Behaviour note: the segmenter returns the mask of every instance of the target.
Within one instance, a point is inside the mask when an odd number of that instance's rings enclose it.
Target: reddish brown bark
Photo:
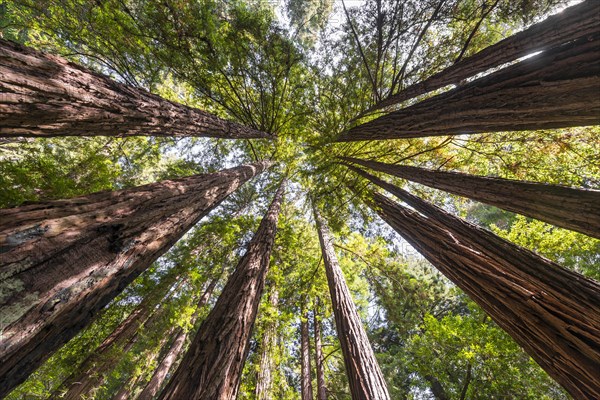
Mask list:
[[[549,129],[600,124],[600,39],[600,31],[596,34],[549,50],[511,66],[447,92],[355,127],[338,137],[337,142],[424,137],[430,136],[467,134],[487,132]]]
[[[113,368],[123,354],[134,344],[139,328],[147,322],[150,317],[156,313],[155,307],[165,299],[165,294],[170,291],[171,285],[176,275],[169,276],[157,287],[155,292],[145,298],[100,345],[97,349],[80,364],[75,372],[65,379],[62,383],[52,394],[51,399],[78,400],[89,396],[90,392],[102,384],[105,374]],[[182,285],[183,279],[176,285],[175,290]]]
[[[351,395],[353,400],[365,400],[374,399],[383,400],[390,399],[386,384],[374,354],[341,270],[334,250],[333,243],[328,228],[320,215],[314,203],[313,210],[321,247],[337,330],[349,382]]]
[[[313,323],[315,347],[315,359],[317,383],[317,400],[327,400],[327,393],[325,381],[324,368],[323,364],[324,360],[322,349],[321,336],[321,322],[319,319],[317,311],[318,307],[318,297],[315,303],[315,307],[313,311]]]
[[[274,241],[280,207],[284,192],[284,183],[282,182],[267,212],[249,245],[246,253],[238,264],[235,271],[229,279],[214,307],[202,324],[177,370],[161,395],[159,399],[178,399],[198,400],[202,399],[223,400],[234,399],[238,392],[242,369],[249,350],[250,335],[256,316],[268,269],[270,255]]]
[[[543,369],[576,398],[600,399],[600,285],[596,282],[511,243],[487,231],[451,215],[443,210],[371,175],[370,180],[397,196],[419,212],[410,210],[374,192],[370,205],[382,218],[446,276],[462,289],[489,314],[491,318],[531,355]]]
[[[260,355],[259,366],[255,391],[255,396],[256,400],[271,400],[273,397],[272,393],[273,379],[273,370],[275,367],[273,359],[273,349],[276,343],[277,325],[277,321],[269,321],[268,325],[265,328],[260,347]],[[275,287],[271,293],[269,300],[272,308],[277,309],[279,301],[279,295],[278,291]]]
[[[571,7],[549,18],[482,50],[475,54],[414,85],[403,90],[374,106],[370,111],[384,108],[393,105],[451,84],[456,84],[468,78],[491,69],[513,61],[519,58],[535,52],[544,50],[599,31],[600,27],[600,19],[596,16],[600,15],[600,2],[593,0],[589,0]]]
[[[451,193],[462,196],[543,221],[560,227],[577,231],[600,239],[600,190],[577,188],[556,185],[477,176],[454,172],[436,171],[410,166],[393,165],[346,157],[340,159],[389,174]]]
[[[167,352],[156,369],[153,373],[152,377],[138,397],[138,400],[152,400],[158,393],[163,384],[168,373],[180,354],[189,332],[179,327],[174,334],[175,338],[172,342]],[[211,280],[208,286],[200,298],[198,302],[196,310],[192,316],[191,323],[193,326],[201,310],[211,297],[219,278],[218,277]]]
[[[113,136],[200,136],[224,138],[269,138],[268,134],[230,121],[224,120],[206,112],[168,101],[141,89],[126,86],[59,57],[47,54],[4,40],[0,41],[0,136],[96,136],[100,135]]]
[[[301,317],[301,330],[300,334],[301,338],[301,346],[300,350],[301,354],[301,400],[313,400],[313,393],[311,372],[310,353],[310,342],[308,318],[308,313],[304,313]]]
[[[209,174],[156,183],[114,192],[103,192],[70,199],[33,204],[0,211],[0,294],[0,321],[4,328],[0,343],[0,398],[21,382],[53,352],[89,323],[97,312],[101,309],[128,284],[177,241],[181,236],[238,187],[269,166],[267,161]]]

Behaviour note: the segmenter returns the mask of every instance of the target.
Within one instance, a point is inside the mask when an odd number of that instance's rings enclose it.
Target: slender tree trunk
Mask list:
[[[315,302],[315,307],[313,311],[313,323],[315,346],[315,358],[317,381],[317,396],[318,400],[327,400],[327,393],[325,381],[324,368],[323,364],[324,360],[322,349],[321,336],[321,322],[319,319],[317,309],[318,311],[318,302],[319,304],[318,297]]]
[[[98,312],[205,215],[242,184],[267,168],[271,163],[261,162],[213,173],[151,184],[114,192],[102,192],[70,199],[47,202],[0,210],[0,321],[3,331],[0,340],[0,398],[22,381],[58,348],[89,323]]]
[[[376,170],[451,193],[462,196],[543,221],[560,227],[577,231],[600,239],[600,190],[566,187],[564,186],[487,177],[474,176],[456,172],[434,171],[416,167],[385,164],[379,162],[343,157],[343,160],[351,162]]]
[[[479,133],[486,132],[550,129],[600,124],[600,31],[596,34],[549,50],[460,87],[350,129],[338,138],[337,142],[408,138]]]
[[[452,84],[457,84],[462,81],[485,71],[513,61],[519,58],[535,52],[545,50],[584,36],[600,31],[600,21],[597,17],[600,12],[600,3],[596,0],[588,0],[580,4],[573,6],[534,25],[525,30],[496,43],[426,79],[405,89],[374,106],[370,111],[387,107],[443,87]]]
[[[574,398],[600,399],[600,287],[598,283],[579,274],[568,270],[549,260],[505,240],[488,231],[466,222],[425,201],[375,177],[370,180],[391,192],[423,214],[407,209],[374,192],[369,203],[373,209],[427,259],[485,310],[495,322],[529,353],[546,372],[567,389]]]
[[[310,340],[308,319],[309,317],[307,312],[303,312],[301,316],[301,393],[301,400],[313,400],[313,394],[311,370],[310,355]]]
[[[173,341],[166,354],[153,374],[152,377],[144,389],[139,395],[138,400],[152,400],[158,393],[163,384],[168,373],[180,354],[188,335],[186,330],[179,328],[176,333]],[[207,303],[211,297],[215,287],[221,277],[215,277],[210,283],[200,298],[198,302],[196,310],[192,316],[191,321],[192,326],[193,326],[201,310]]]
[[[386,384],[351,296],[336,256],[328,228],[313,202],[313,210],[318,232],[332,303],[338,336],[340,342],[351,392],[353,400],[365,400],[372,399],[385,400],[390,399]]]
[[[273,371],[275,367],[273,360],[273,349],[276,344],[278,326],[276,321],[269,322],[265,328],[260,347],[260,354],[259,367],[255,392],[255,396],[256,400],[271,400],[273,397],[272,393],[273,379]],[[277,289],[273,287],[269,300],[272,308],[277,309],[279,301],[279,293]]]
[[[166,301],[166,292],[174,293],[184,283],[183,279],[172,288],[165,282],[161,288],[157,288],[158,295],[150,295],[139,304],[100,345],[97,349],[86,358],[77,368],[75,372],[65,379],[49,398],[53,399],[76,400],[87,397],[91,391],[101,385],[105,378],[105,374],[114,368],[121,358],[135,343],[139,329],[152,317],[161,313],[156,310],[156,304]]]
[[[47,54],[4,40],[0,41],[0,137],[16,136],[46,137],[55,136],[132,136],[136,135],[155,136],[200,136],[226,138],[269,138],[268,134],[230,121],[224,120],[206,112],[168,101],[141,89],[127,86],[56,56]]]
[[[270,206],[246,252],[228,281],[213,309],[202,324],[188,351],[160,398],[176,400],[182,399],[191,400],[199,399],[224,400],[234,399],[237,395],[242,369],[249,350],[249,342],[259,303],[264,287],[266,274],[268,270],[270,254],[273,246],[280,207],[283,196],[285,184],[282,182]]]

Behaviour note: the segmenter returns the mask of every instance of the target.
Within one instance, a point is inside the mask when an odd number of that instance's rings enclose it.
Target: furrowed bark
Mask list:
[[[284,182],[282,182],[270,206],[246,252],[228,281],[214,307],[202,324],[191,345],[174,375],[159,398],[176,400],[183,399],[193,400],[198,399],[225,400],[234,399],[238,392],[242,369],[249,350],[250,336],[264,287],[269,264],[269,260],[274,241],[280,207],[284,192]]]
[[[3,330],[0,340],[0,398],[21,382],[58,348],[91,322],[94,316],[127,285],[149,266],[205,215],[245,182],[268,168],[270,162],[259,162],[213,173],[166,181],[113,192],[102,192],[70,199],[46,202],[0,210],[0,313]]]
[[[564,228],[580,232],[593,237],[600,238],[600,190],[577,188],[548,184],[469,175],[461,173],[429,170],[417,167],[385,164],[380,162],[364,160],[346,157],[341,157],[342,160],[353,163],[451,193],[462,196],[546,222]]]
[[[120,355],[125,354],[124,350],[132,345],[139,329],[156,311],[157,304],[166,299],[167,292],[176,291],[183,283],[183,278],[171,289],[171,285],[176,278],[176,274],[168,277],[155,289],[158,293],[150,295],[143,300],[100,345],[100,346],[81,363],[73,374],[66,378],[50,397],[51,399],[77,400],[87,397],[91,391],[101,385],[104,380],[104,375],[114,367],[118,360],[114,358],[115,354]],[[121,349],[120,353],[117,349]]]
[[[255,391],[256,400],[268,400],[272,399],[273,375],[273,370],[275,367],[273,360],[272,353],[276,343],[277,325],[277,321],[269,322],[269,324],[265,329],[260,347],[260,352],[259,369],[257,375],[257,381]],[[279,294],[277,289],[273,287],[269,300],[272,307],[276,309],[278,307],[279,299]]]
[[[147,385],[137,398],[139,400],[152,400],[159,391],[165,381],[166,377],[168,373],[180,354],[188,335],[187,331],[181,328],[178,328],[175,335],[175,338],[171,344],[165,356],[161,361]],[[193,326],[197,319],[200,311],[207,303],[211,297],[215,287],[221,277],[216,277],[210,281],[208,286],[198,301],[196,310],[192,316],[191,323]]]
[[[355,127],[340,135],[338,142],[408,138],[479,133],[488,132],[550,129],[600,124],[600,31],[595,34],[544,52],[516,64],[447,92]]]
[[[269,134],[230,121],[224,120],[206,112],[169,101],[141,89],[127,86],[56,56],[43,53],[0,38],[0,137],[22,136],[31,137],[76,136],[199,136],[236,139],[243,138],[270,138]]]
[[[464,291],[489,314],[492,319],[503,329],[552,377],[574,397],[580,399],[600,399],[600,285],[595,281],[568,270],[553,262],[503,239],[490,232],[462,220],[427,202],[375,177],[369,177],[371,181],[389,191],[414,208],[417,212],[405,208],[378,193],[373,193],[369,204],[381,217],[439,270]]]
[[[513,61],[529,54],[563,44],[581,37],[595,33],[600,30],[600,2],[593,0],[589,0],[571,7],[536,24],[493,45],[488,47],[469,57],[418,83],[411,86],[384,100],[368,111],[373,111],[391,106],[451,84],[456,84],[468,78],[491,69]]]
[[[310,354],[310,343],[308,317],[308,313],[305,312],[301,317],[301,333],[300,331],[301,340],[301,400],[313,400],[313,395],[311,371]]]
[[[329,230],[313,202],[313,211],[318,232],[334,314],[338,336],[340,342],[352,397],[353,400],[365,400],[374,399],[383,400],[390,399],[386,384],[351,296],[336,256]]]
[[[315,360],[317,380],[317,396],[318,400],[327,400],[327,393],[325,381],[324,368],[323,366],[324,360],[322,349],[321,336],[321,322],[319,319],[317,311],[318,297],[315,303],[315,307],[313,311],[313,323],[315,346]]]

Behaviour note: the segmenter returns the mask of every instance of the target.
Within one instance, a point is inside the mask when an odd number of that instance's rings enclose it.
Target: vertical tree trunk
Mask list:
[[[310,341],[308,317],[309,317],[307,312],[303,312],[301,316],[301,393],[301,400],[313,400],[313,394],[311,370],[310,355]]]
[[[128,284],[165,252],[188,230],[242,184],[267,168],[270,162],[259,162],[214,173],[161,182],[114,192],[102,192],[70,199],[47,202],[0,210],[0,325],[4,327],[0,341],[0,398],[21,382],[50,355],[90,322],[96,314]]]
[[[390,399],[386,384],[351,296],[338,262],[328,228],[322,218],[313,202],[313,210],[318,232],[330,292],[337,331],[343,355],[353,400],[365,400],[372,399],[385,400]]]
[[[171,102],[140,89],[127,86],[56,56],[42,53],[15,43],[0,39],[0,132],[0,136],[29,136],[34,137],[47,136],[132,136],[136,135],[157,136],[201,136],[225,138],[269,138],[268,134],[233,122],[224,120],[206,112]]]
[[[342,157],[343,160],[355,163],[376,170],[451,193],[489,204],[503,209],[537,219],[560,227],[577,231],[600,239],[600,190],[582,189],[555,185],[487,177],[474,176],[456,172],[434,171],[416,167],[385,164],[378,162]]]
[[[457,84],[462,81],[485,71],[513,61],[519,58],[535,52],[547,49],[596,32],[600,29],[600,21],[597,17],[600,12],[600,2],[593,0],[588,0],[580,4],[573,6],[534,25],[525,30],[496,43],[426,79],[405,89],[374,106],[371,110],[376,110],[390,106],[443,87],[452,84]]]
[[[400,198],[425,216],[405,208],[374,192],[370,205],[382,218],[446,276],[462,289],[489,314],[491,318],[531,355],[546,372],[562,385],[576,398],[600,399],[600,287],[598,283],[511,243],[487,231],[460,219],[429,203],[375,177],[369,177],[372,181]]]
[[[460,87],[355,127],[339,136],[337,142],[425,137],[444,135],[455,135],[487,132],[550,129],[600,124],[600,62],[600,30],[594,34],[544,52]]]
[[[279,212],[285,185],[282,181],[272,202],[255,235],[249,244],[246,253],[237,265],[235,272],[231,275],[216,304],[203,323],[177,370],[161,395],[161,399],[180,400],[178,399],[194,400],[198,399],[225,400],[233,399],[237,396],[242,369],[249,350],[250,336],[263,290],[276,231]]]
[[[188,335],[187,331],[178,327],[173,341],[166,354],[154,372],[150,380],[138,397],[138,400],[152,400],[158,393],[163,384],[168,373],[180,354]],[[215,287],[221,277],[215,277],[210,283],[200,298],[198,302],[196,310],[192,316],[191,321],[192,326],[193,326],[201,310],[207,303],[211,297]]]
[[[265,329],[260,347],[260,356],[255,393],[256,400],[271,400],[273,397],[272,393],[273,379],[273,371],[275,367],[273,360],[273,349],[276,343],[278,325],[276,321],[273,321],[268,324]],[[277,289],[273,288],[269,299],[271,306],[275,309],[277,309],[279,301],[279,293]]]
[[[327,400],[327,394],[325,381],[324,368],[323,364],[324,360],[322,349],[321,336],[321,322],[318,316],[318,307],[319,299],[317,298],[315,302],[315,306],[313,310],[313,323],[315,346],[315,359],[317,382],[317,396],[318,400]]]

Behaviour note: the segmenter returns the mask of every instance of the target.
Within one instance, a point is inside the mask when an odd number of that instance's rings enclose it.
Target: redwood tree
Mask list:
[[[37,203],[0,211],[0,247],[3,253],[0,259],[0,312],[3,331],[0,340],[0,398],[21,382],[51,354],[90,322],[96,314],[127,285],[173,245],[176,241],[205,215],[245,182],[266,169],[271,163],[259,162],[213,173],[160,182],[113,192],[102,192],[71,199]]]
[[[491,46],[487,47],[475,54],[454,64],[438,73],[420,82],[406,88],[375,105],[372,110],[384,108],[432,91],[451,84],[458,84],[462,81],[492,68],[500,66],[537,51],[541,51],[570,41],[589,34],[594,34],[600,30],[600,20],[597,16],[600,12],[600,2],[593,0],[588,0],[571,7],[538,23]]]
[[[335,252],[329,230],[313,202],[313,211],[318,233],[332,304],[338,336],[340,342],[351,393],[353,400],[365,400],[372,399],[385,400],[390,398],[385,381],[374,354],[341,270]]]
[[[383,219],[428,260],[483,308],[497,324],[513,337],[538,363],[551,376],[567,389],[576,398],[600,398],[600,284],[581,275],[563,268],[555,263],[523,248],[517,246],[487,231],[451,215],[443,210],[399,188],[368,174],[362,174],[370,180],[395,195],[418,211],[413,211],[393,202],[379,193],[372,193],[367,202]]]
[[[310,339],[308,317],[308,313],[303,310],[301,317],[300,330],[301,344],[300,348],[301,358],[301,400],[313,400],[313,396],[310,355]]]
[[[551,49],[506,68],[442,94],[438,95],[353,128],[339,136],[337,142],[424,137],[442,135],[455,135],[488,132],[548,129],[600,124],[600,62],[600,29],[593,34]]]
[[[224,138],[269,138],[269,134],[230,121],[224,120],[206,112],[169,101],[141,89],[124,85],[57,56],[47,54],[4,40],[0,39],[0,133],[0,137],[21,136],[41,137],[56,136],[132,136],[136,135],[157,136],[202,136]]]
[[[272,202],[255,235],[249,244],[246,252],[228,281],[214,307],[200,327],[180,365],[161,395],[159,399],[219,399],[226,400],[235,398],[237,394],[244,362],[248,354],[250,337],[264,287],[269,264],[269,260],[275,237],[279,212],[284,192],[285,185],[282,181]]]
[[[275,347],[277,339],[277,321],[269,321],[263,333],[259,352],[260,352],[255,393],[256,400],[269,400],[272,398],[273,376],[273,371],[276,366],[273,359],[273,348]],[[279,302],[279,293],[276,287],[273,287],[269,299],[270,306],[274,309],[277,309]]]
[[[556,185],[468,175],[463,173],[432,170],[410,166],[392,165],[379,162],[346,157],[342,157],[343,160],[355,163],[376,170],[451,193],[486,203],[506,210],[541,220],[560,227],[577,231],[600,239],[600,190],[567,187]]]
[[[313,310],[313,325],[315,348],[315,359],[317,383],[317,400],[327,400],[327,394],[325,381],[324,368],[323,366],[324,360],[322,349],[321,336],[321,322],[317,313],[318,307],[318,297],[315,302],[315,306]]]

